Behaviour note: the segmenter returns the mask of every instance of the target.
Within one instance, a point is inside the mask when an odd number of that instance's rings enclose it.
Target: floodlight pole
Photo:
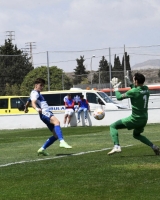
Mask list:
[[[50,78],[49,65],[49,55],[47,50],[47,65],[48,79],[48,91],[50,91]]]
[[[90,66],[91,76],[91,88],[92,86],[92,58],[96,57],[94,56],[96,55],[92,55],[91,60]]]
[[[127,87],[127,84],[125,76],[126,76],[126,63],[125,50],[125,44],[124,46],[124,77],[125,87]]]
[[[111,78],[111,50],[109,46],[109,70],[110,84],[110,97],[112,97],[112,91]]]

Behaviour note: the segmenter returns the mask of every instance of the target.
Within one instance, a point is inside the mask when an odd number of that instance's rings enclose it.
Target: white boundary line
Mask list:
[[[38,159],[25,161],[25,160],[17,162],[9,163],[1,165],[0,164],[0,168],[9,166],[14,165],[27,163],[36,162],[47,160],[51,160],[55,159],[62,158],[69,156],[76,156],[92,153],[99,152],[111,149],[112,148],[102,148],[104,149],[96,150],[95,150],[84,152],[75,153],[66,155],[57,156],[48,158]],[[125,147],[129,147],[134,145],[128,145],[126,146],[122,146],[123,148]]]

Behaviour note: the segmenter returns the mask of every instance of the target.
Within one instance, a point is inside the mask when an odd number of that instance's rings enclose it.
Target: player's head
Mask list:
[[[69,92],[67,95],[68,99],[71,99],[71,94]]]
[[[34,83],[35,84],[35,88],[34,89],[40,92],[40,90],[41,92],[45,84],[45,80],[41,78],[37,78]]]
[[[145,76],[142,74],[137,72],[137,73],[134,74],[133,79],[133,83],[138,86],[139,85],[143,85],[145,81]]]
[[[84,97],[84,95],[80,95],[80,99],[83,99]]]

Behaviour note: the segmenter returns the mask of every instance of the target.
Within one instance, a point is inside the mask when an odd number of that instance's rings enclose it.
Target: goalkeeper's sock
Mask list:
[[[55,125],[57,126],[54,126],[54,130],[59,140],[63,140],[63,136],[62,131],[59,125]]]
[[[55,142],[57,139],[55,136],[52,136],[49,138],[48,139],[44,144],[42,147],[44,149],[45,149]]]

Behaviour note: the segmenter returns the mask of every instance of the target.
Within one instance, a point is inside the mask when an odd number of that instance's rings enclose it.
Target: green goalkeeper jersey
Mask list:
[[[117,100],[121,100],[126,98],[130,98],[132,107],[132,115],[133,119],[141,118],[148,119],[148,106],[149,94],[149,90],[147,86],[139,86],[135,87],[132,83],[131,88],[132,89],[126,92],[127,93],[122,94],[118,91],[115,92]]]

